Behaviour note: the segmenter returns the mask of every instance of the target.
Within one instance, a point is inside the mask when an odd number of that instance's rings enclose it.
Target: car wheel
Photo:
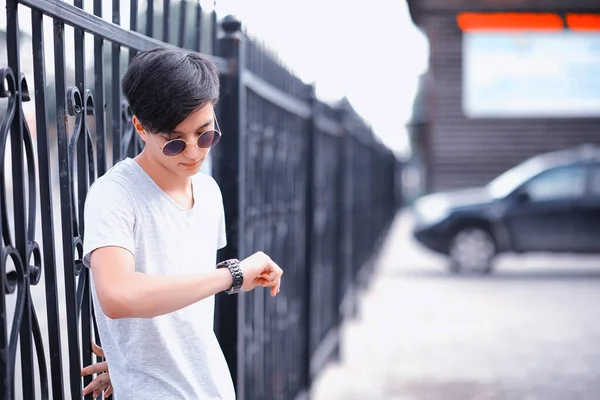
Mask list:
[[[480,275],[490,273],[493,268],[492,262],[496,252],[496,246],[493,238],[489,232],[483,228],[463,228],[457,232],[453,238],[450,245],[449,254],[451,260],[451,264],[450,268],[452,272],[466,274],[476,274]]]

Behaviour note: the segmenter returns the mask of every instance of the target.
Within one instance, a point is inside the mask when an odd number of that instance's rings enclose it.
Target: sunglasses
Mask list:
[[[201,133],[197,140],[195,142],[189,143],[180,138],[167,141],[161,148],[161,146],[156,139],[154,134],[151,134],[154,138],[157,144],[165,156],[172,157],[181,154],[186,148],[188,144],[196,145],[198,148],[207,149],[212,147],[218,143],[221,137],[221,132],[217,129],[211,129]],[[218,123],[215,116],[214,120],[218,129]]]

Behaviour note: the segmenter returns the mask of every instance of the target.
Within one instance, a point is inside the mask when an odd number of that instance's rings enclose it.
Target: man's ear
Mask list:
[[[133,115],[132,119],[132,123],[137,133],[144,142],[146,138],[146,133],[140,120],[134,115]]]

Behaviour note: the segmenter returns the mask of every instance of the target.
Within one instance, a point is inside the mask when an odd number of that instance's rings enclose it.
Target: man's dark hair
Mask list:
[[[132,60],[122,80],[122,89],[134,115],[139,119],[145,129],[152,133],[165,132],[170,132],[192,113],[209,103],[216,104],[219,94],[219,75],[217,67],[211,60],[200,54],[192,51],[159,48],[138,53]]]

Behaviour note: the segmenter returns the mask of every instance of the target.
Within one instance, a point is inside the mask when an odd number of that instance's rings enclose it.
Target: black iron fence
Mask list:
[[[333,107],[316,100],[313,87],[302,82],[241,33],[238,20],[224,18],[222,37],[217,39],[216,13],[203,11],[199,2],[163,0],[162,15],[150,1],[129,0],[129,29],[121,28],[120,1],[112,0],[112,23],[102,20],[103,1],[93,0],[93,10],[84,9],[83,0],[75,0],[72,5],[60,0],[7,0],[7,67],[0,70],[0,100],[5,111],[0,124],[0,218],[1,230],[0,279],[0,399],[79,399],[82,388],[91,378],[81,379],[80,367],[94,362],[88,343],[97,338],[90,298],[88,271],[82,267],[83,206],[88,187],[114,163],[141,150],[130,123],[130,112],[121,95],[119,81],[134,52],[161,46],[179,46],[211,54],[221,73],[222,89],[218,111],[224,136],[213,152],[213,173],[224,193],[229,244],[218,257],[244,257],[260,249],[271,255],[285,270],[282,292],[274,300],[261,290],[238,296],[217,295],[216,331],[233,374],[239,399],[292,399],[307,396],[311,381],[337,353],[340,323],[350,314],[362,283],[368,280],[372,258],[398,207],[398,163],[390,151],[375,140],[372,131],[345,102]],[[65,50],[69,34],[75,39],[73,65]],[[19,27],[23,13],[31,16],[30,35]],[[23,52],[22,41],[31,43],[31,52]],[[48,63],[47,49],[51,49],[53,63]]]

